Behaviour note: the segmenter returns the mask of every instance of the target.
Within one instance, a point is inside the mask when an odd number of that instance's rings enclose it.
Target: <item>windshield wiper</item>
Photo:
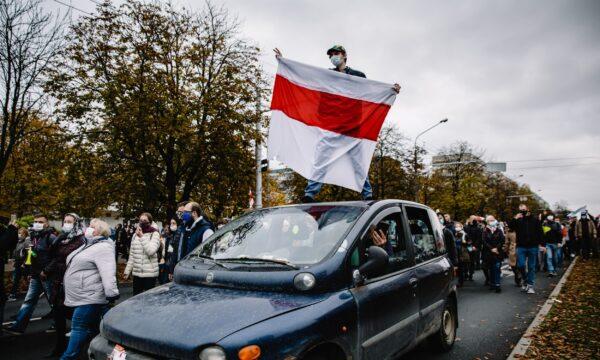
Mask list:
[[[293,269],[298,269],[300,268],[296,266],[289,262],[284,260],[270,259],[259,258],[247,257],[243,256],[245,257],[227,258],[222,258],[218,259],[221,261],[236,262],[244,262],[248,261],[257,262],[271,263],[274,264],[283,265]]]
[[[209,256],[198,253],[199,254],[195,257],[197,258],[201,258],[205,260],[209,260],[212,264],[219,266],[225,269],[230,270],[230,268],[219,262],[215,259]]]

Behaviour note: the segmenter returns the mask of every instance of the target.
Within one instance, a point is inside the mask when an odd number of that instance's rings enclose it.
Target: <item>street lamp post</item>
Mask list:
[[[418,169],[417,146],[417,142],[420,136],[431,130],[436,127],[444,123],[448,122],[448,118],[445,118],[421,132],[415,137],[414,146],[413,170],[414,178],[414,200],[418,202],[418,194],[419,186],[418,173],[417,175]]]

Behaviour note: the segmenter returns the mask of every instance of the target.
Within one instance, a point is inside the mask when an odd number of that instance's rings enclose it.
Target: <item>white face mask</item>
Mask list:
[[[554,219],[554,217],[550,215],[551,216],[547,216],[547,218],[549,221],[553,221]]]
[[[171,225],[170,228],[171,231],[174,232],[177,230],[177,226],[175,225]]]
[[[43,223],[39,223],[35,222],[34,224],[33,222],[33,230],[35,231],[39,231],[43,230],[44,226],[44,224]]]
[[[93,234],[95,230],[94,228],[90,227],[88,227],[85,231],[85,235],[84,235],[86,239],[93,239],[94,235]]]
[[[74,224],[72,223],[64,223],[62,227],[62,231],[66,233],[68,233],[72,231],[74,227]]]
[[[338,67],[343,62],[343,58],[341,54],[339,55],[332,55],[330,58],[331,63],[336,67]]]

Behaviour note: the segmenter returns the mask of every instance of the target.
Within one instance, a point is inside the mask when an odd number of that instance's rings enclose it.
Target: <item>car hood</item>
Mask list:
[[[162,356],[188,358],[202,345],[213,344],[230,334],[269,318],[323,301],[327,294],[295,294],[231,289],[169,283],[129,299],[110,310],[104,317],[101,330],[104,337],[127,348]]]

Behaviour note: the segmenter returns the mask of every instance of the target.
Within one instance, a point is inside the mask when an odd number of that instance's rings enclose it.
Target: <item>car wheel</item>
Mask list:
[[[452,301],[447,301],[442,314],[441,324],[440,328],[437,333],[434,334],[431,339],[435,347],[439,350],[445,352],[450,350],[453,346],[456,338],[457,322],[457,318],[456,309]]]

